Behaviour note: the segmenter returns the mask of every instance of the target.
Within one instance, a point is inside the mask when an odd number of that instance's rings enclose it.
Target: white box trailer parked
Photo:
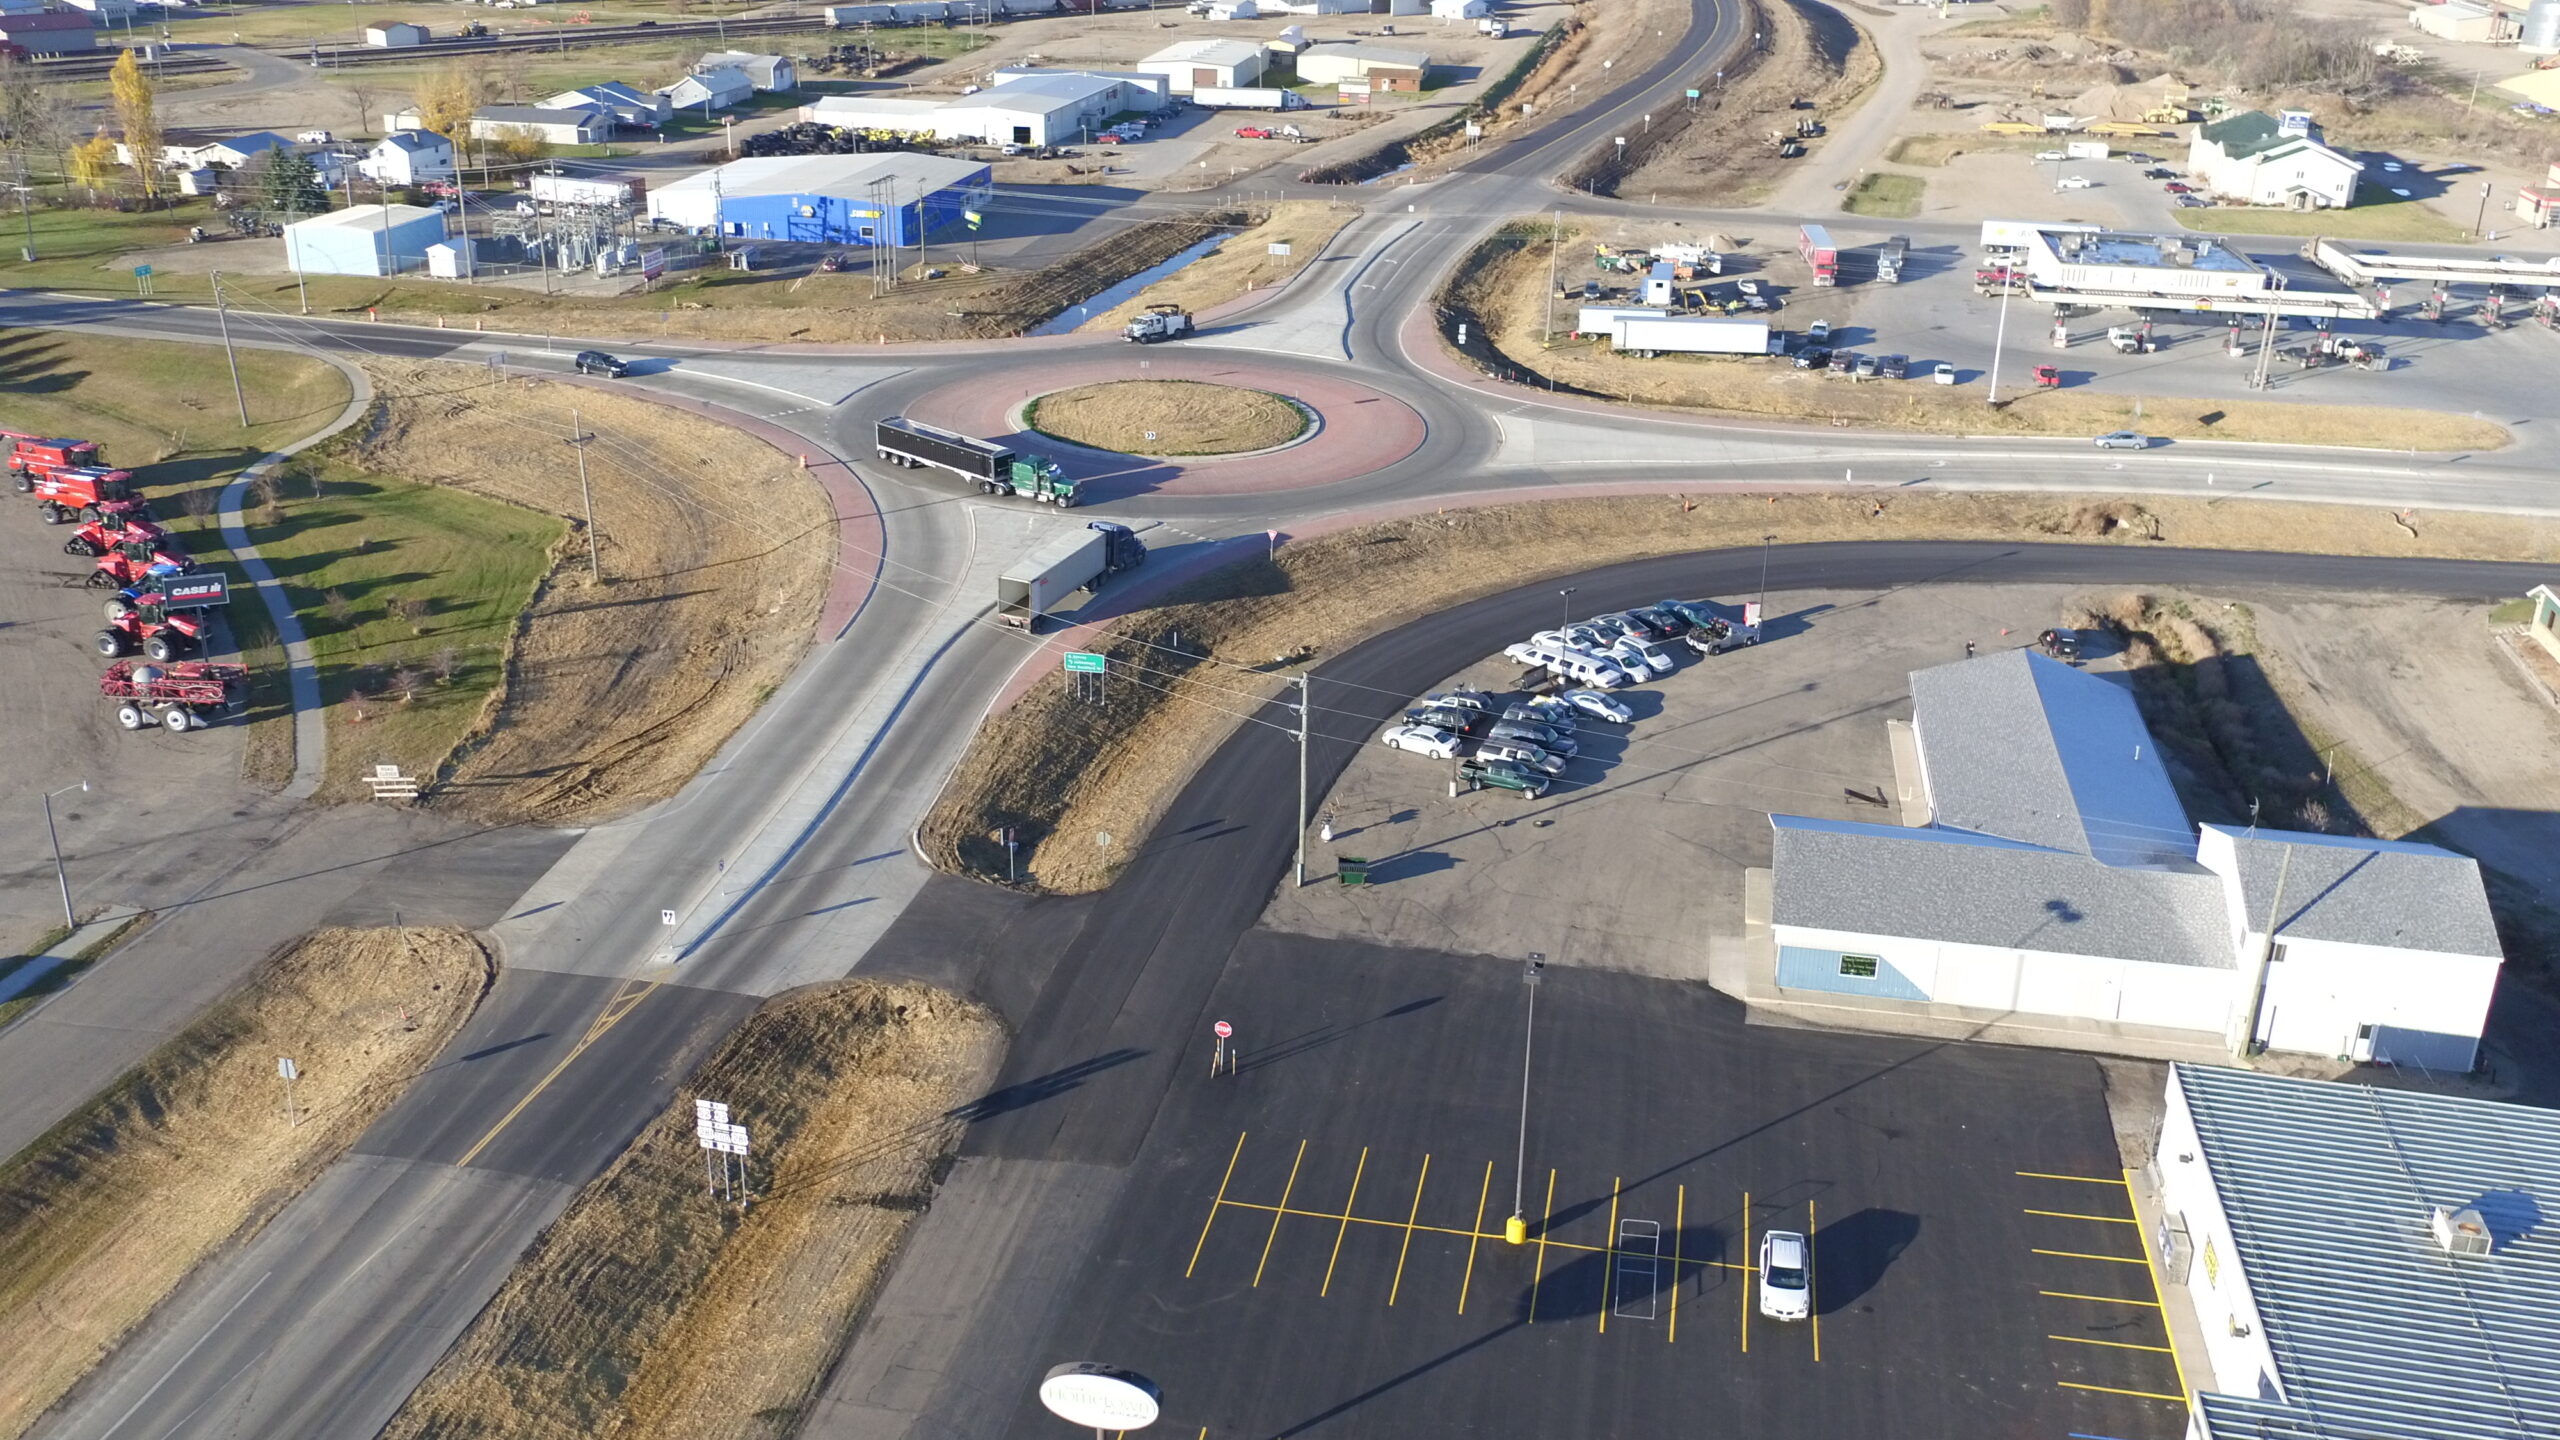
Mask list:
[[[1653,308],[1587,305],[1580,307],[1574,333],[1588,335],[1614,336],[1618,321],[1626,319],[1647,319],[1668,318],[1665,311]]]
[[[1291,110],[1307,108],[1306,99],[1293,91],[1275,87],[1225,87],[1201,86],[1195,88],[1190,97],[1196,104],[1208,108],[1277,110]]]
[[[2106,141],[2069,141],[2064,147],[2066,158],[2074,160],[2103,160],[2109,158],[2111,151]]]
[[[1658,317],[1641,319],[1627,317],[1616,322],[1612,336],[1614,348],[1620,352],[1640,356],[1683,353],[1769,356],[1780,351],[1767,321],[1710,317]]]
[[[635,185],[627,181],[593,179],[549,174],[537,174],[530,177],[528,184],[529,193],[535,200],[561,204],[604,206],[630,204],[634,199]]]
[[[896,6],[890,2],[827,6],[825,13],[826,23],[833,28],[852,28],[864,25],[889,25],[897,23]]]

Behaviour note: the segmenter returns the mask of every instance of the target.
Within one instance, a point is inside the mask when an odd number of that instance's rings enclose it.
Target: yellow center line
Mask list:
[[[2041,1172],[2017,1171],[2016,1175],[2023,1178],[2029,1178],[2112,1185],[2126,1185],[2126,1181],[2120,1178],[2082,1176]]]
[[[2045,1249],[2037,1248],[2030,1253],[2061,1258],[2070,1258],[2147,1266],[2148,1260],[2142,1257],[2121,1257]]]
[[[1405,1265],[1424,1188],[1426,1184],[1431,1157],[1427,1153],[1423,1158],[1422,1166],[1405,1231],[1388,1303],[1392,1308],[1400,1291],[1401,1273]]]
[[[2072,1292],[2056,1292],[2039,1290],[2037,1294],[2057,1298],[2063,1298],[2101,1303],[2131,1305],[2157,1309],[2162,1308],[2159,1302],[2126,1297],[2089,1295]]]
[[[1190,1278],[1205,1245],[1205,1240],[1213,1225],[1220,1205],[1224,1203],[1224,1193],[1230,1182],[1248,1132],[1240,1132],[1238,1140],[1206,1221],[1185,1274],[1186,1279]]]
[[[2161,1309],[2165,1323],[2164,1297],[2158,1285],[2159,1272],[2148,1229],[2137,1224],[2137,1233],[2141,1240],[2145,1254],[2146,1274],[2154,1293],[2153,1308]],[[2181,1392],[2181,1404],[2186,1403],[2183,1397],[2194,1392],[2184,1376],[2182,1360],[2172,1346],[2170,1351],[2174,1368]],[[2131,1181],[2131,1170],[2126,1170],[2125,1183],[2129,1198],[2135,1193]],[[2137,1213],[2140,1205],[2136,1202]]]
[[[1685,1221],[1685,1184],[1676,1187],[1675,1223],[1675,1265],[1673,1275],[1667,1343],[1676,1343],[1677,1316],[1683,1264],[1682,1250]]]
[[[2182,1405],[2186,1403],[2185,1396],[2173,1395],[2065,1381],[2057,1381],[2060,1387],[2165,1401]]]
[[[2174,1353],[2169,1346],[2139,1344],[2060,1335],[2047,1335],[2049,1340],[2131,1350],[2159,1353]]]
[[[1351,1213],[1360,1183],[1365,1171],[1365,1162],[1368,1147],[1364,1147],[1355,1170],[1355,1176],[1337,1232],[1337,1238],[1320,1291],[1320,1299],[1329,1296],[1330,1280],[1337,1264],[1340,1250],[1352,1217]]]
[[[1294,1187],[1294,1181],[1303,1160],[1303,1156],[1308,1142],[1303,1137],[1284,1187],[1284,1192],[1279,1206],[1274,1208],[1272,1224],[1253,1282],[1253,1288],[1258,1288],[1282,1221],[1287,1212],[1287,1199]]]
[[[642,983],[634,979],[626,980],[593,1020],[585,1033],[559,1062],[500,1118],[455,1164],[457,1169],[467,1167],[552,1083],[591,1046],[624,1018],[665,981],[663,977]]]
[[[1604,1260],[1602,1304],[1599,1308],[1598,1333],[1604,1334],[1614,1292],[1615,1261],[1614,1244],[1617,1234],[1617,1222],[1623,1177],[1613,1177],[1613,1184],[1608,1232],[1609,1250]]]
[[[1751,1306],[1750,1296],[1751,1270],[1746,1265],[1741,1286],[1741,1349],[1746,1355],[1748,1350],[1748,1335]],[[1750,1219],[1750,1194],[1746,1191],[1743,1196],[1741,1236],[1743,1253],[1748,1261],[1752,1257],[1754,1244]]]
[[[1486,1205],[1494,1162],[1488,1161],[1482,1186],[1474,1226],[1471,1231],[1467,1265],[1462,1280],[1462,1288],[1457,1312],[1463,1315],[1471,1281],[1472,1269],[1478,1245],[1485,1237],[1482,1232],[1482,1217]]]
[[[1811,1323],[1813,1358],[1817,1363],[1821,1360],[1818,1290],[1818,1272],[1814,1246],[1818,1228],[1814,1203],[1809,1200],[1807,1226],[1805,1238],[1806,1259],[1807,1310]]]
[[[1528,1312],[1528,1323],[1534,1323],[1539,1293],[1543,1278],[1543,1256],[1548,1243],[1547,1229],[1552,1219],[1552,1202],[1557,1172],[1551,1168],[1547,1197],[1539,1228],[1538,1250],[1533,1271],[1532,1302]]]
[[[2136,1225],[2140,1222],[2134,1219],[2032,1209],[2024,1209],[2023,1214],[2052,1218],[2064,1218],[2102,1223],[2112,1223],[2130,1225]]]

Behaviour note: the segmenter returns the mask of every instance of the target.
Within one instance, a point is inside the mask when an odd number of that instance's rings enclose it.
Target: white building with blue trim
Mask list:
[[[2191,823],[2131,693],[2118,682],[2023,649],[1914,672],[1912,735],[1926,823],[1908,827],[1774,815],[1771,922],[1780,990],[1858,995],[1943,1017],[1974,1012],[2193,1032],[2197,1040],[2453,1071],[2471,1069],[2503,958],[2476,861],[2430,845]]]

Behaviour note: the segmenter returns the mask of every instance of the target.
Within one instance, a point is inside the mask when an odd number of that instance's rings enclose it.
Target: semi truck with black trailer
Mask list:
[[[880,419],[876,431],[876,450],[881,461],[913,468],[931,467],[948,471],[976,483],[987,494],[1011,494],[1070,508],[1075,502],[1077,484],[1052,459],[899,417]]]

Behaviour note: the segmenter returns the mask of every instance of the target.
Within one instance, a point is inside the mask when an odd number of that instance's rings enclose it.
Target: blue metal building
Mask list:
[[[963,220],[966,212],[983,210],[991,198],[991,173],[985,164],[922,154],[762,157],[734,161],[649,191],[650,215],[702,232],[716,228],[725,237],[753,241],[910,246]]]

